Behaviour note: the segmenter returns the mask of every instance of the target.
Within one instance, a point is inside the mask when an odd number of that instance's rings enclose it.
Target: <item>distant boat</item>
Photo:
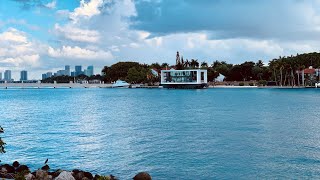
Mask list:
[[[113,85],[112,83],[112,88],[129,88],[130,84],[125,81],[119,80],[117,80]]]

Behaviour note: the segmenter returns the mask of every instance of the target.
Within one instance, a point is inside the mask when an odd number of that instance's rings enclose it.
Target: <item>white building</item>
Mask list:
[[[177,70],[172,69],[170,70],[162,70],[161,73],[161,83],[159,84],[165,88],[169,88],[194,89],[198,89],[202,88],[207,87],[207,70],[197,69]]]

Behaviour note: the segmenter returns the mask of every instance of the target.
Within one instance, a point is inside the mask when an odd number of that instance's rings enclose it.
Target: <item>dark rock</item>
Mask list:
[[[46,165],[41,168],[41,169],[45,171],[47,171],[51,168],[47,165]]]
[[[85,176],[84,177],[84,172],[82,171],[77,172],[79,173],[73,173],[73,177],[77,180],[82,180]]]
[[[18,161],[14,161],[12,165],[12,166],[16,168],[20,166],[20,163]]]
[[[138,173],[138,174],[134,176],[133,180],[152,180],[151,176],[146,172],[142,172]]]
[[[16,170],[17,173],[25,172],[26,173],[30,172],[28,166],[24,165],[20,165]]]
[[[111,174],[110,175],[110,180],[118,180],[118,178],[117,178]]]
[[[0,170],[1,172],[8,173],[15,173],[15,168],[12,166],[8,164],[3,164],[5,165],[0,166],[1,169]]]
[[[59,175],[59,174],[63,171],[59,169],[54,172],[49,172],[49,176],[50,175],[54,178],[58,177]]]
[[[100,177],[101,176],[96,174],[93,179],[94,180],[98,180]]]
[[[89,179],[93,179],[93,175],[89,172],[84,172],[84,176],[88,178]]]
[[[72,173],[76,174],[80,172],[80,170],[79,169],[75,169],[71,171],[73,172]]]

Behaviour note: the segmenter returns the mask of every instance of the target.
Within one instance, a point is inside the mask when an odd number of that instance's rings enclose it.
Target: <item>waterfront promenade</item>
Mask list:
[[[112,86],[112,84],[99,84],[77,83],[0,83],[0,89],[15,88],[111,88]]]

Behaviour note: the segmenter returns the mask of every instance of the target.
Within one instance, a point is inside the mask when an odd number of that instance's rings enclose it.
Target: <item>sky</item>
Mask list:
[[[7,69],[11,69],[13,78],[18,79],[20,70],[27,70],[29,79],[40,79],[42,73],[63,69],[65,65],[71,65],[73,71],[75,65],[89,66],[94,65],[96,73],[100,73],[103,66],[108,66],[120,61],[135,61],[149,64],[154,62],[174,64],[177,50],[186,59],[196,59],[200,62],[204,61],[210,64],[216,60],[237,64],[247,61],[263,60],[266,64],[273,58],[310,52],[318,52],[320,48],[320,0],[243,0],[239,1],[229,0],[0,0],[0,73]]]

